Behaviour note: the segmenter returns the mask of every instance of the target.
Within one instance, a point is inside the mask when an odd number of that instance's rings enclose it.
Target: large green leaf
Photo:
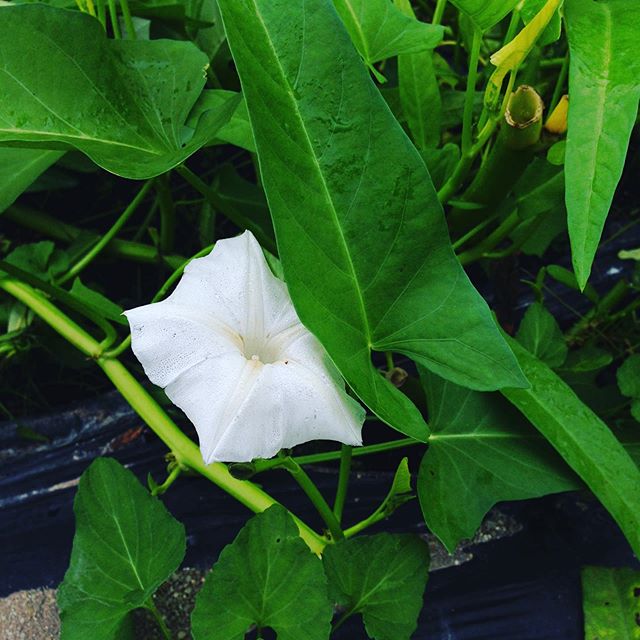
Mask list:
[[[518,4],[519,0],[451,0],[452,4],[468,15],[478,28],[484,31],[490,28],[499,22],[503,18]]]
[[[272,215],[284,271],[297,310],[304,324],[317,335],[350,385],[379,417],[399,430],[422,440],[427,437],[427,427],[413,403],[381,376],[370,359],[372,350],[402,352],[440,373],[463,384],[485,389],[522,384],[521,374],[509,350],[498,335],[485,302],[473,288],[451,250],[441,208],[423,161],[389,110],[362,64],[329,0],[307,0],[304,4],[281,0],[219,0],[227,35],[242,84],[259,156],[262,179]]]
[[[582,572],[583,605],[585,624],[585,640],[640,640],[640,572],[628,568],[586,567]]]
[[[376,62],[400,54],[415,53],[435,48],[443,38],[443,27],[421,22],[401,11],[389,0],[332,0],[354,43],[367,65],[371,66]]]
[[[108,40],[98,21],[86,14],[35,4],[1,7],[0,29],[0,143],[55,149],[74,147],[85,153],[96,163],[109,171],[128,178],[141,179],[160,174],[178,164],[215,136],[218,129],[228,121],[240,98],[234,95],[214,109],[196,104],[205,82],[206,56],[190,43],[166,40],[144,41]]]
[[[566,181],[566,203],[574,269],[580,286],[585,287],[615,190],[621,175],[632,129],[636,120],[640,95],[640,58],[637,54],[637,45],[640,38],[640,3],[623,0],[605,0],[598,2],[579,0],[566,0],[565,13],[570,52],[569,87],[570,103],[565,161]]]
[[[429,556],[428,546],[416,535],[382,533],[374,536],[362,536],[327,546],[323,556],[325,571],[329,580],[330,593],[336,602],[345,608],[345,617],[357,613],[362,614],[368,637],[377,640],[408,640],[416,627],[418,617],[423,605],[423,595],[428,576]]]
[[[34,149],[6,148],[0,148],[0,213],[13,203],[40,175],[60,158],[65,153],[58,151],[46,151]]]
[[[513,340],[508,340],[531,386],[529,389],[503,389],[502,393],[517,407],[554,447],[599,499],[619,525],[636,554],[640,556],[640,471],[605,423],[601,421],[549,367]]]
[[[420,467],[418,479],[418,493],[425,520],[430,529],[452,553],[461,539],[472,537],[490,508],[500,501],[526,499],[577,488],[583,485],[541,435],[524,419],[522,415],[497,393],[481,393],[462,388],[425,371],[420,372],[427,396],[431,431],[429,446]]]
[[[433,63],[433,54],[431,50],[403,54],[398,56],[398,81],[401,106],[414,142],[420,150],[438,146],[440,142],[441,115],[442,107],[439,87]],[[396,6],[408,16],[415,17],[409,0],[394,0]]]
[[[145,605],[154,592],[179,567],[185,552],[185,528],[173,518],[159,500],[150,496],[131,472],[112,459],[98,457],[82,476],[74,505],[76,517],[76,530],[69,568],[58,591],[62,627],[61,640],[134,640],[130,611]]]
[[[192,617],[192,631],[194,640],[243,640],[250,627],[254,624],[260,629],[269,628],[275,631],[279,640],[328,640],[333,609],[327,597],[327,583],[320,559],[313,554],[299,536],[298,529],[288,512],[281,506],[275,505],[250,519],[232,543],[223,550],[198,595]]]

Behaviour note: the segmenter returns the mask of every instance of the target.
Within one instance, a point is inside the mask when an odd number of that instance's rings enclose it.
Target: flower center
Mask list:
[[[247,344],[245,341],[244,348],[244,354],[246,359],[255,362],[259,362],[263,364],[270,364],[281,361],[282,357],[278,350],[270,346],[268,342],[264,343],[259,343]]]

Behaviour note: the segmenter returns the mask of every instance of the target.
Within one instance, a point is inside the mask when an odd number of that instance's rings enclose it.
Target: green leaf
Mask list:
[[[565,13],[570,53],[569,84],[570,103],[565,161],[566,177],[566,202],[574,268],[580,286],[585,287],[606,218],[623,168],[632,129],[636,120],[640,95],[640,59],[636,50],[640,32],[640,4],[623,0],[607,0],[599,2],[585,2],[581,0],[566,0]]]
[[[279,505],[274,505],[248,521],[234,541],[223,550],[198,595],[192,617],[192,631],[194,640],[243,640],[251,625],[255,624],[259,629],[272,628],[277,634],[278,640],[325,640],[329,637],[332,608],[327,596],[327,584],[320,559],[313,554],[299,536],[297,527],[287,511]]]
[[[501,389],[502,394],[519,409],[553,446],[599,499],[619,525],[636,554],[640,556],[640,471],[605,423],[600,420],[550,368],[522,347],[513,338],[508,341],[532,387],[528,389]]]
[[[45,151],[34,149],[8,148],[0,148],[0,214],[12,204],[41,174],[65,154],[59,151]]]
[[[53,282],[54,278],[65,271],[69,265],[68,257],[65,252],[57,250],[53,242],[48,240],[35,243],[24,244],[19,246],[6,256],[6,262],[34,275],[47,282]]]
[[[123,315],[123,308],[116,304],[100,293],[84,285],[81,281],[79,277],[76,277],[71,288],[70,292],[73,296],[77,297],[82,304],[88,307],[106,319],[124,325],[129,325],[126,319]]]
[[[552,368],[560,367],[567,357],[568,349],[561,330],[552,314],[548,312],[542,304],[534,301],[528,308],[522,320],[516,336],[519,342],[529,351]]]
[[[573,272],[561,266],[554,264],[546,266],[546,273],[555,280],[574,290],[580,291],[580,288]],[[592,303],[597,304],[600,298],[600,297],[596,289],[591,285],[587,284],[582,291],[582,292]]]
[[[585,640],[640,640],[640,572],[625,568],[585,567],[582,572],[583,605],[585,624]]]
[[[440,126],[442,106],[439,87],[433,63],[433,52],[429,50],[422,52],[398,55],[398,73],[399,95],[402,109],[414,142],[419,150],[438,146],[440,142]],[[400,10],[411,18],[415,17],[409,0],[394,0],[395,4]]]
[[[421,377],[427,397],[431,431],[428,449],[421,463],[418,478],[418,494],[425,521],[429,528],[443,543],[452,553],[460,541],[473,536],[488,511],[499,501],[527,499],[577,488],[583,486],[558,455],[522,415],[498,394],[476,392],[460,387],[422,370]]]
[[[186,12],[191,18],[201,24],[187,24],[186,29],[191,38],[207,56],[209,60],[213,60],[223,44],[226,38],[219,9],[216,1],[206,0],[183,0]]]
[[[620,392],[625,396],[633,398],[640,398],[640,354],[634,354],[627,358],[617,371],[617,379]]]
[[[428,576],[429,554],[427,545],[417,535],[381,533],[373,536],[361,536],[328,546],[323,555],[324,566],[329,582],[330,593],[337,603],[346,609],[345,617],[357,613],[361,613],[368,637],[377,640],[408,640],[417,626],[417,620],[423,605],[423,595]]]
[[[591,372],[599,370],[608,365],[613,361],[613,357],[610,352],[591,345],[586,345],[580,349],[576,350],[570,352],[566,360],[561,368],[564,371],[569,371],[577,373]]]
[[[534,158],[514,187],[515,204],[519,216],[523,221],[511,234],[512,240],[522,247],[523,252],[541,256],[556,237],[566,229],[566,218],[564,200],[564,173],[561,167],[555,166],[541,158]]]
[[[396,55],[422,52],[436,47],[442,39],[443,27],[421,22],[395,7],[390,0],[333,0],[335,7],[348,31],[355,46],[368,66],[371,67],[374,63]]]
[[[515,7],[519,0],[451,0],[451,3],[468,16],[475,24],[480,29],[484,31],[492,27],[499,22]]]
[[[255,145],[246,107],[244,100],[240,100],[229,121],[220,128],[215,137],[217,141],[230,143],[247,150],[251,152],[255,152]],[[209,90],[204,92],[200,99],[201,103],[206,101],[207,108],[214,110],[222,109],[226,103],[240,95],[236,92],[223,90]]]
[[[159,500],[150,496],[133,474],[113,459],[98,457],[82,475],[74,505],[76,529],[69,568],[58,590],[58,603],[61,613],[62,632],[60,640],[129,640],[134,638],[130,612],[144,605],[156,590],[179,566],[185,553],[185,528],[171,516]]]
[[[163,173],[181,162],[214,137],[219,128],[227,122],[238,104],[235,96],[216,109],[197,104],[205,79],[206,56],[190,43],[166,40],[108,40],[99,22],[86,14],[35,4],[3,7],[0,26],[0,92],[3,96],[0,112],[0,142],[54,149],[75,147],[108,171],[133,179],[144,179]],[[59,79],[64,78],[63,91]]]
[[[485,302],[473,288],[453,254],[441,208],[422,159],[395,120],[357,56],[347,34],[328,0],[293,3],[283,0],[220,0],[227,36],[241,80],[259,156],[262,179],[272,215],[287,284],[302,321],[319,338],[356,394],[385,422],[418,439],[426,439],[427,427],[418,411],[406,397],[382,377],[371,361],[371,350],[400,352],[463,384],[485,389],[523,383],[513,357],[497,332]]]

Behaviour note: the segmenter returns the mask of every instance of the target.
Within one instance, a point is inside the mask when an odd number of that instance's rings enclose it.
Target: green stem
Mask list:
[[[277,503],[272,497],[251,482],[238,480],[232,477],[224,463],[205,464],[199,449],[195,443],[184,434],[144,388],[117,359],[102,357],[99,343],[61,311],[28,285],[11,278],[1,278],[0,287],[27,306],[51,327],[87,356],[92,357],[122,395],[141,418],[163,441],[173,453],[178,463],[203,475],[254,512],[260,512]],[[320,554],[327,541],[294,516],[302,537],[313,552]]]
[[[234,213],[233,208],[226,206],[220,195],[197,175],[189,169],[184,164],[176,167],[175,170],[218,211],[224,211],[226,217],[242,229],[246,228],[246,220]],[[271,247],[273,241],[268,241],[265,243],[263,238],[259,237],[262,245],[274,251],[276,247]]]
[[[112,26],[113,35],[115,39],[121,39],[121,35],[120,28],[115,0],[108,0],[108,4],[111,24]]]
[[[104,31],[106,31],[106,6],[104,0],[97,0],[97,17]]]
[[[74,311],[85,317],[98,326],[104,333],[104,338],[99,344],[101,350],[107,349],[114,343],[117,338],[117,333],[111,324],[91,308],[85,305],[65,290],[55,285],[52,285],[42,280],[36,276],[0,259],[0,271],[4,271],[13,276],[19,281],[26,282],[35,288],[60,301]],[[47,298],[41,297],[44,302],[48,302]]]
[[[452,174],[438,192],[438,197],[441,203],[446,204],[462,184],[467,176],[475,158],[482,148],[492,135],[497,125],[498,119],[493,118],[487,121],[479,135],[477,141],[472,147],[462,154]]]
[[[341,449],[340,463],[338,481],[338,485],[334,505],[333,512],[339,525],[341,521],[347,493],[350,473],[353,448],[348,445],[342,444]]]
[[[82,234],[87,234],[81,229],[43,213],[22,207],[14,206],[8,209],[2,214],[4,218],[51,238],[65,242],[73,242]],[[121,258],[143,263],[151,263],[156,264],[161,258],[170,267],[174,269],[185,261],[185,257],[176,255],[170,256],[161,256],[156,247],[147,244],[114,238],[105,248],[105,253]],[[92,234],[98,240],[98,234]]]
[[[462,139],[461,148],[464,155],[472,146],[473,113],[477,76],[478,61],[482,42],[482,32],[479,28],[474,27],[473,37],[467,79],[463,117]]]
[[[130,10],[128,3],[128,0],[120,0],[120,5],[122,12],[129,39],[135,40],[137,37]]]
[[[315,507],[325,523],[333,539],[338,540],[343,539],[344,535],[339,523],[336,517],[317,487],[296,461],[289,457],[281,460],[282,467],[288,471],[306,494]]]
[[[139,192],[112,226],[96,243],[75,265],[73,265],[63,277],[59,279],[58,284],[62,284],[72,279],[85,269],[103,250],[112,240],[122,228],[137,209],[152,185],[152,181],[147,181],[139,191]]]
[[[102,355],[106,358],[117,358],[128,349],[130,348],[131,344],[131,335],[129,334],[126,338],[122,340],[120,344],[116,347],[112,349],[105,351]]]
[[[393,357],[393,352],[389,351],[386,351],[385,354],[386,363],[387,371],[390,372],[394,369],[395,365]]]
[[[556,82],[549,107],[547,113],[551,114],[557,105],[562,95],[569,68],[569,53],[567,52],[564,57]]]
[[[455,251],[465,244],[474,237],[493,221],[494,221],[499,214],[493,214],[483,220],[469,231],[452,243],[452,247]]]
[[[156,621],[163,635],[166,640],[172,640],[172,635],[170,630],[164,618],[159,611],[156,606],[152,596],[145,602],[145,607],[152,615]]]
[[[356,448],[352,450],[352,457],[371,455],[409,446],[425,443],[411,438],[403,438],[397,440],[371,445]],[[303,456],[299,456],[292,458],[300,466],[333,461],[340,459],[342,454],[341,451],[331,451]],[[282,460],[277,458],[272,460],[264,460],[256,461],[256,472],[259,473],[282,466]]]
[[[616,307],[627,294],[630,288],[627,280],[619,280],[612,289],[607,292],[596,306],[591,309],[575,324],[565,333],[565,337],[569,342],[573,342],[595,322],[599,320],[602,316],[608,316],[611,310]]]
[[[179,464],[175,464],[175,465],[165,480],[162,484],[158,485],[151,491],[151,495],[155,496],[159,495],[163,495],[171,486],[180,475],[183,470]]]
[[[164,174],[155,178],[155,185],[157,190],[160,213],[160,231],[159,248],[163,255],[168,253],[173,250],[175,234],[176,219],[175,212],[175,205],[172,196],[169,180],[169,174]]]
[[[444,12],[447,4],[447,0],[437,0],[437,1],[432,20],[432,24],[437,25],[441,23]]]
[[[521,221],[517,211],[513,211],[486,239],[471,249],[458,255],[458,259],[463,266],[471,263],[483,257],[485,253],[489,252],[507,236]]]

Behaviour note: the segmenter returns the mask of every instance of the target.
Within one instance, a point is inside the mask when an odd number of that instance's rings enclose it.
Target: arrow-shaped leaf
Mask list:
[[[371,360],[372,351],[394,351],[408,355],[443,376],[476,388],[491,389],[524,383],[510,351],[497,332],[485,302],[473,288],[452,252],[442,211],[424,163],[392,115],[362,64],[330,0],[311,0],[301,3],[284,0],[219,0],[228,40],[242,83],[286,279],[300,318],[317,335],[353,389],[381,418],[399,430],[423,440],[428,429],[414,405],[380,375]]]

